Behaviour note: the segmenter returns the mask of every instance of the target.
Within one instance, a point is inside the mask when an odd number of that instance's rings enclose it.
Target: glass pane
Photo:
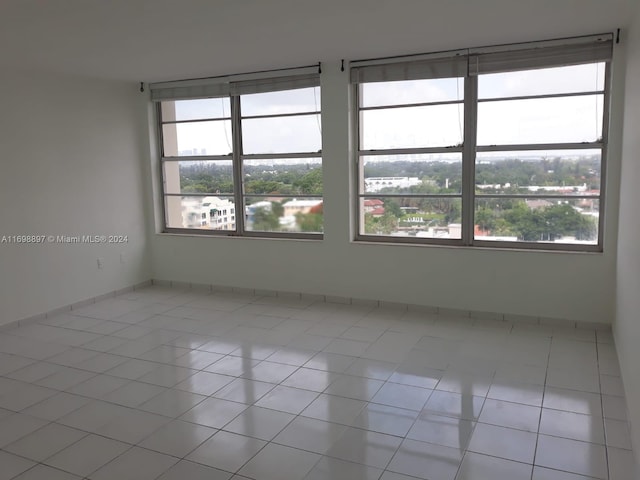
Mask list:
[[[187,193],[234,194],[232,161],[166,161],[163,163],[164,181],[164,193],[173,194]]]
[[[320,87],[307,88],[264,93],[250,94],[241,96],[241,108],[242,116],[253,116],[308,112],[319,112],[321,108]]]
[[[601,180],[601,150],[584,150],[527,151],[513,152],[479,152],[476,156],[475,178],[476,182],[476,194],[530,194],[535,195],[554,194],[599,195]]]
[[[245,223],[245,229],[252,231],[281,232],[318,233],[323,232],[323,200],[319,198],[313,198],[245,197],[246,210]]]
[[[318,158],[305,158],[299,159],[255,160],[243,160],[244,194],[321,195],[323,190],[322,161]]]
[[[587,96],[531,99],[522,100],[482,102],[478,104],[478,145],[497,145],[576,142],[593,142],[601,138],[603,114],[603,95],[591,95]]]
[[[394,105],[450,101],[462,100],[464,96],[464,78],[444,78],[442,79],[432,79],[385,82],[365,83],[361,85],[361,107],[367,107]]]
[[[399,155],[387,156],[362,156],[363,172],[360,193],[393,193],[436,194],[450,193],[458,195],[461,191],[462,165],[462,154],[458,153],[442,154]]]
[[[233,197],[215,196],[197,197],[181,196],[165,196],[165,205],[166,211],[167,227],[172,228],[189,228],[205,230],[223,230],[228,231],[235,230],[236,212]]]
[[[457,239],[461,239],[461,198],[444,198],[386,197],[382,196],[378,198],[360,198],[361,234],[403,237],[415,237]]]
[[[243,150],[244,154],[256,154],[317,152],[321,150],[321,132],[320,115],[313,114],[289,117],[282,117],[255,119],[243,119],[242,124]]]
[[[542,243],[584,244],[596,244],[598,233],[599,199],[575,199],[569,200],[537,197],[524,199],[504,198],[495,197],[493,198],[477,198],[475,208],[475,226],[474,237],[479,240],[487,240],[517,242],[522,241]]]
[[[421,147],[443,147],[461,145],[463,140],[464,116],[464,109],[462,104],[445,105],[372,110],[360,112],[360,124],[361,146],[362,150]]]
[[[167,101],[161,102],[162,119],[164,122],[173,121],[177,121],[207,119],[230,118],[230,101],[228,97],[222,98],[185,100]]]
[[[584,92],[604,90],[605,63],[590,64],[541,69],[482,75],[478,76],[478,92],[479,98],[495,98]]]
[[[168,157],[181,156],[208,155],[231,155],[232,149],[232,145],[231,122],[226,120],[214,121],[172,124],[163,124],[163,139],[164,155]]]

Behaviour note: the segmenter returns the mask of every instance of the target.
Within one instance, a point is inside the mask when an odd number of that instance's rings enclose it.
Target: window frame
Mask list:
[[[361,112],[372,108],[362,106],[362,86],[365,82],[351,81],[351,130],[354,138],[353,159],[353,185],[355,213],[353,221],[354,241],[392,244],[437,245],[480,248],[594,252],[604,252],[607,156],[608,146],[612,59],[568,62],[563,65],[550,64],[546,68],[594,63],[604,63],[604,81],[603,90],[565,93],[538,94],[482,99],[478,99],[478,78],[483,72],[470,73],[470,66],[464,78],[464,129],[462,146],[429,148],[404,148],[377,150],[362,150],[361,121]],[[461,239],[364,234],[364,214],[363,201],[367,198],[393,197],[394,194],[375,195],[364,192],[364,156],[427,153],[439,153],[444,152],[462,152],[462,186],[460,195],[443,194],[421,195],[427,197],[461,198]],[[577,142],[501,145],[477,145],[478,106],[485,102],[521,99],[562,98],[601,94],[603,98],[601,137],[593,142]],[[550,194],[538,195],[478,194],[476,190],[476,153],[497,151],[533,151],[538,150],[600,150],[600,189],[598,195],[558,195]],[[597,225],[597,240],[596,244],[493,240],[474,238],[476,207],[476,199],[495,198],[536,198],[545,199],[554,198],[572,200],[590,199],[599,201]],[[553,48],[556,54],[562,55],[565,48],[569,53],[575,45],[587,41],[605,40],[612,44],[612,34],[605,34],[589,37],[528,43],[509,46],[491,47],[488,51],[509,54],[537,46]],[[355,65],[384,65],[384,61],[395,60],[410,63],[416,58],[418,62],[431,55],[423,55],[359,61]],[[485,49],[467,49],[466,54],[469,63],[476,53]],[[546,67],[542,65],[528,68],[513,68],[513,73]],[[400,193],[397,197],[420,197],[419,195]],[[438,59],[446,56],[447,51],[432,55]],[[403,107],[403,103],[378,108]],[[450,57],[460,52],[449,52]]]
[[[314,152],[270,153],[243,154],[242,121],[248,119],[294,117],[298,116],[321,115],[321,105],[317,102],[315,111],[242,116],[241,107],[241,96],[253,93],[285,92],[305,88],[321,88],[319,73],[300,76],[304,84],[296,87],[296,76],[281,78],[294,85],[289,88],[277,87],[271,90],[265,84],[273,80],[277,83],[280,78],[268,76],[255,78],[248,74],[249,80],[242,80],[246,75],[240,75],[231,82],[225,80],[229,77],[222,77],[211,79],[214,95],[189,95],[189,88],[202,82],[188,80],[157,85],[157,90],[170,89],[177,84],[179,91],[183,83],[188,96],[178,95],[174,97],[161,95],[155,102],[156,122],[157,128],[162,201],[163,233],[168,233],[223,237],[242,237],[319,240],[323,239],[324,232],[265,231],[246,229],[248,198],[268,197],[291,198],[318,198],[324,201],[324,187],[322,194],[249,194],[245,193],[244,160],[293,159],[311,158],[320,160],[321,169],[323,161],[322,149]],[[169,156],[165,154],[164,125],[173,124],[230,120],[232,152],[225,155],[183,155]],[[165,163],[193,162],[194,161],[231,161],[233,180],[233,193],[166,193]],[[182,227],[170,227],[166,197],[212,197],[233,200],[235,230],[222,230]],[[169,101],[194,100],[216,98],[229,99],[230,111],[228,116],[212,118],[204,118],[181,120],[163,120],[162,102]],[[254,82],[257,86],[255,91],[246,91]],[[218,93],[217,85],[222,85],[223,94]],[[315,80],[305,80],[305,77],[315,77]],[[282,71],[276,70],[275,75],[282,75]],[[299,70],[309,71],[309,67],[303,67]],[[203,90],[210,83],[205,81]]]

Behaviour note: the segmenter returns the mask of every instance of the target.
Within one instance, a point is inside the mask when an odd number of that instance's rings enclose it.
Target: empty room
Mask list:
[[[478,1],[448,0],[269,0],[3,0],[0,7],[0,480],[595,480],[638,480],[640,473],[640,231],[640,4],[635,0]]]

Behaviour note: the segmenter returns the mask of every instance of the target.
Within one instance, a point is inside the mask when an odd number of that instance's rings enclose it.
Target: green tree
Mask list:
[[[495,230],[496,224],[496,216],[492,210],[486,207],[480,207],[475,213],[475,223],[479,226],[481,230],[487,231],[491,231]]]
[[[382,235],[387,235],[397,230],[398,226],[398,218],[387,213],[380,217],[375,217],[369,213],[365,213],[365,234]]]
[[[296,214],[296,220],[301,232],[309,232],[314,233],[323,231],[323,204],[320,204],[312,208],[311,208],[309,212],[305,214],[301,213]]]
[[[260,231],[278,231],[280,226],[278,217],[273,213],[264,208],[257,208],[254,213],[253,218],[253,229]]]
[[[276,201],[272,201],[271,203],[272,207],[271,208],[271,212],[278,218],[283,216],[284,212],[284,207],[282,203]]]
[[[307,213],[309,214],[297,213],[296,216],[296,220],[301,232],[323,232],[323,214],[317,214]]]
[[[323,184],[322,169],[318,168],[314,168],[297,180],[293,181],[293,186],[295,187],[296,193],[305,194],[322,194],[323,188]]]
[[[390,215],[396,218],[401,218],[404,214],[400,206],[395,199],[391,198],[387,198],[383,200],[383,204],[385,212],[385,215]]]

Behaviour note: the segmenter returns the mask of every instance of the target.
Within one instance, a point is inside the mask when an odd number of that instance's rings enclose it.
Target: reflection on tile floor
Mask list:
[[[376,480],[485,480],[632,479],[633,457],[620,375],[611,332],[471,319],[360,305],[336,304],[292,296],[275,297],[226,292],[209,292],[155,286],[141,289],[0,333],[0,480],[131,479]]]

